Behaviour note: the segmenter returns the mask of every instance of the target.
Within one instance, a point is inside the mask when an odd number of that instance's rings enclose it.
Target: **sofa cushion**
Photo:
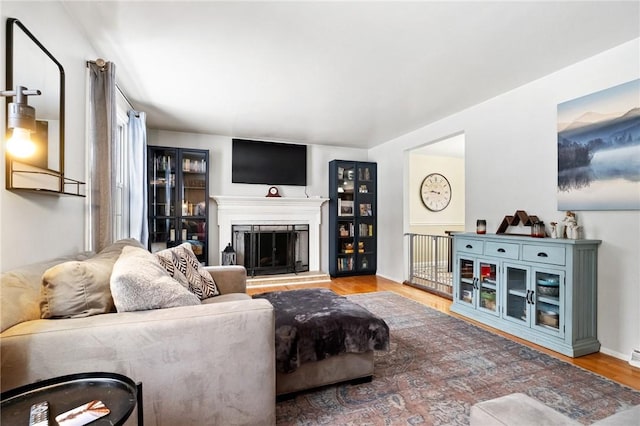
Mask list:
[[[113,266],[120,255],[123,248],[129,246],[142,247],[138,241],[133,239],[124,239],[110,245],[91,258],[80,261],[71,261],[58,264],[46,270],[42,276],[42,280],[40,310],[41,318],[75,318],[106,313],[114,311],[114,305],[110,290],[109,280]]]
[[[507,426],[511,425],[516,426],[579,426],[581,424],[547,406],[523,393],[515,393],[478,403],[472,406],[470,412],[470,426],[498,426],[502,425]]]
[[[165,268],[168,274],[197,296],[201,300],[216,296],[220,294],[214,281],[211,275],[201,266],[199,261],[193,252],[190,243],[183,243],[181,245],[156,252],[155,255],[158,259],[160,264]]]
[[[75,255],[70,255],[22,266],[3,273],[0,277],[0,319],[0,331],[3,332],[16,324],[41,318],[40,304],[41,300],[42,275],[48,269],[60,263],[72,260],[85,260],[95,253],[83,252]]]
[[[125,247],[114,266],[110,281],[110,287],[114,302],[118,312],[136,311],[194,305],[200,305],[199,298],[173,279],[160,264],[157,257],[144,249],[133,247]]]

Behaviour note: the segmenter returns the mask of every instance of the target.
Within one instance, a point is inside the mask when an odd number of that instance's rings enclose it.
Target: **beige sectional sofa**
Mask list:
[[[196,305],[130,312],[109,313],[61,319],[41,319],[42,274],[54,265],[71,260],[87,261],[95,257],[87,253],[26,266],[2,274],[0,293],[1,324],[0,345],[2,391],[57,376],[85,372],[110,372],[122,374],[142,383],[145,424],[162,425],[262,425],[275,424],[275,383],[274,314],[272,305],[264,300],[252,300],[245,292],[246,271],[241,267],[207,267],[221,294]],[[107,259],[101,259],[101,267],[117,259],[122,247],[138,243],[124,240],[109,248]],[[133,414],[128,424],[135,423]]]

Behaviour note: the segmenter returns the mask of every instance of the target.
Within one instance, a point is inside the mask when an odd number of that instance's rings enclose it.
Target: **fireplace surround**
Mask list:
[[[308,225],[308,271],[320,271],[320,226],[322,222],[321,206],[329,199],[318,197],[267,197],[245,196],[229,196],[215,195],[211,197],[217,203],[217,220],[219,228],[219,253],[221,253],[230,241],[234,245],[233,225]]]

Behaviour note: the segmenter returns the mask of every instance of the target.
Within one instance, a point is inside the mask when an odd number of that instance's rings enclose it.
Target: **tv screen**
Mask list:
[[[306,186],[306,145],[301,145],[238,139],[232,139],[232,182],[237,183],[281,185]]]

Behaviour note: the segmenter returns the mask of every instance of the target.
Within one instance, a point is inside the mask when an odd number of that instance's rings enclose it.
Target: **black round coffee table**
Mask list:
[[[131,379],[123,375],[111,373],[94,372],[96,373],[82,373],[58,377],[41,381],[4,392],[0,396],[1,401],[0,416],[0,425],[28,425],[30,408],[33,404],[45,401],[49,402],[49,423],[54,425],[56,416],[93,400],[100,400],[110,409],[110,414],[91,423],[93,425],[122,425],[129,417],[137,404],[138,410],[138,424],[143,425],[142,394],[142,385],[134,383]]]

